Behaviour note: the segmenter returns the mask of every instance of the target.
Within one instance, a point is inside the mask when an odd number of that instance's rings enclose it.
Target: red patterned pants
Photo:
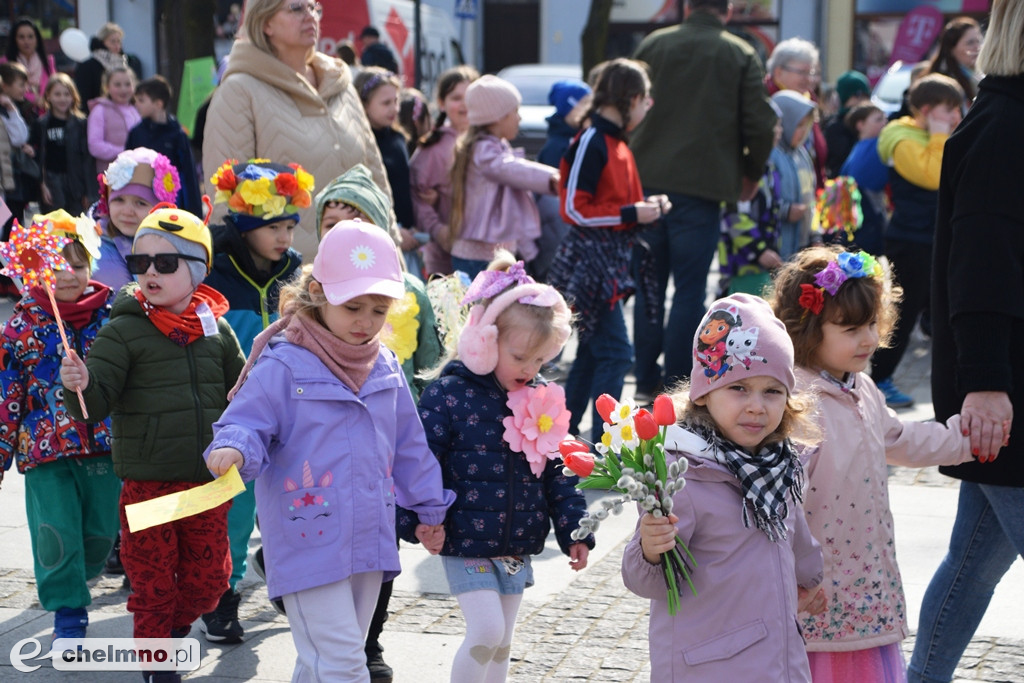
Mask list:
[[[125,480],[121,491],[120,512],[122,535],[121,559],[134,591],[128,598],[127,609],[134,614],[134,638],[169,638],[173,629],[187,628],[202,614],[212,611],[227,588],[231,569],[227,528],[227,513],[230,501],[211,510],[133,533],[129,532],[124,509],[126,505],[189,489],[199,485],[193,482],[174,482]]]

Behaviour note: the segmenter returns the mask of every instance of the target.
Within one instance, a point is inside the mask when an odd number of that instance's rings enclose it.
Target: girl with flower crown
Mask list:
[[[284,165],[259,158],[243,162],[232,159],[224,162],[209,181],[216,189],[215,203],[228,203],[229,210],[222,225],[211,228],[215,253],[212,270],[204,282],[227,297],[230,309],[224,316],[235,332],[244,353],[248,356],[255,337],[278,318],[278,299],[281,288],[289,282],[301,266],[301,255],[291,247],[301,210],[310,206],[315,179],[298,164]],[[249,540],[254,528],[256,505],[253,482],[248,482],[245,490],[234,498],[228,514],[228,535],[231,549],[232,571],[228,586],[214,611],[202,615],[201,628],[209,642],[240,643],[245,632],[238,618],[240,595],[235,588],[246,572]]]
[[[167,157],[147,148],[141,147],[119,153],[100,176],[100,200],[93,210],[103,230],[100,248],[100,257],[92,277],[116,291],[134,279],[127,267],[126,258],[131,253],[133,241],[140,223],[158,202],[174,202],[181,185],[178,172]]]
[[[466,622],[466,636],[454,659],[450,681],[505,681],[516,617],[526,587],[534,584],[531,557],[541,552],[553,521],[558,544],[575,571],[586,567],[593,536],[578,540],[571,537],[585,513],[586,501],[574,487],[576,480],[550,459],[567,433],[569,418],[562,389],[538,376],[541,366],[556,356],[569,337],[571,316],[563,297],[552,287],[534,282],[508,252],[499,251],[497,258],[471,284],[462,303],[472,305],[468,320],[460,332],[455,355],[434,372],[439,377],[424,390],[418,406],[429,444],[440,463],[446,487],[454,489],[457,497],[445,521],[446,539],[441,552],[450,591],[456,596]],[[403,540],[412,540],[410,520],[398,518]]]
[[[797,386],[817,393],[821,399],[816,421],[823,435],[819,449],[809,458],[804,506],[811,531],[823,548],[827,609],[819,615],[799,615],[815,683],[894,683],[907,680],[900,644],[907,634],[905,600],[894,550],[893,521],[888,502],[887,464],[914,467],[960,464],[971,460],[970,443],[957,414],[945,423],[902,421],[885,405],[885,397],[865,372],[876,349],[890,338],[901,291],[892,285],[890,273],[865,252],[850,253],[837,246],[805,249],[779,271],[774,287],[773,311],[785,324],[795,346]]]

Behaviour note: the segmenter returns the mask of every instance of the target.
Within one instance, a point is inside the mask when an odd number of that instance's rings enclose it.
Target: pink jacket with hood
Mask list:
[[[464,213],[460,234],[454,241],[451,252],[453,256],[476,260],[490,260],[497,244],[519,254],[528,262],[538,254],[534,240],[540,236],[540,215],[531,193],[554,194],[549,181],[555,171],[551,167],[522,158],[521,151],[514,151],[506,140],[486,134],[477,139],[472,152],[472,162],[467,170]]]
[[[638,531],[627,545],[622,559],[622,575],[628,590],[651,600],[649,634],[652,681],[741,681],[745,683],[789,683],[810,681],[809,665],[797,618],[797,586],[815,588],[822,580],[822,551],[808,529],[801,505],[789,499],[788,540],[773,542],[754,525],[745,528],[742,518],[742,494],[738,480],[727,468],[699,454],[708,446],[702,438],[677,426],[669,427],[665,443],[671,458],[688,458],[687,486],[673,496],[678,532],[698,563],[691,574],[698,596],[683,588],[680,611],[675,617],[669,616],[663,570],[643,558]]]
[[[824,578],[828,606],[822,615],[800,614],[808,651],[848,651],[874,648],[902,641],[907,636],[906,603],[895,553],[893,521],[887,489],[888,465],[911,467],[958,464],[971,460],[969,437],[961,435],[959,414],[950,418],[948,423],[901,421],[893,410],[886,407],[884,396],[868,375],[859,372],[849,392],[807,368],[795,369],[798,392],[813,391],[819,396],[818,421],[823,441],[807,461],[804,509],[812,533],[821,543],[825,559]]]

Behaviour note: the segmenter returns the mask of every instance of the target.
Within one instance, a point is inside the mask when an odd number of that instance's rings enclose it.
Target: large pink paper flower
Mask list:
[[[502,420],[505,430],[503,437],[513,451],[524,453],[533,473],[539,478],[543,475],[547,459],[558,457],[558,444],[567,437],[570,413],[565,406],[565,394],[563,388],[553,383],[534,387],[526,387],[508,393],[507,405],[512,409],[513,415]]]

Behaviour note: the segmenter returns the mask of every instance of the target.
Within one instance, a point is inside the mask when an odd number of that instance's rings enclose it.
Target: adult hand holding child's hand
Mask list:
[[[73,349],[68,349],[66,354],[62,360],[61,365],[60,374],[61,382],[66,389],[73,391],[86,389],[89,382],[89,373],[84,362]]]
[[[213,449],[207,459],[207,465],[210,472],[219,477],[227,472],[234,465],[241,469],[244,462],[243,454],[236,449],[228,447]]]

